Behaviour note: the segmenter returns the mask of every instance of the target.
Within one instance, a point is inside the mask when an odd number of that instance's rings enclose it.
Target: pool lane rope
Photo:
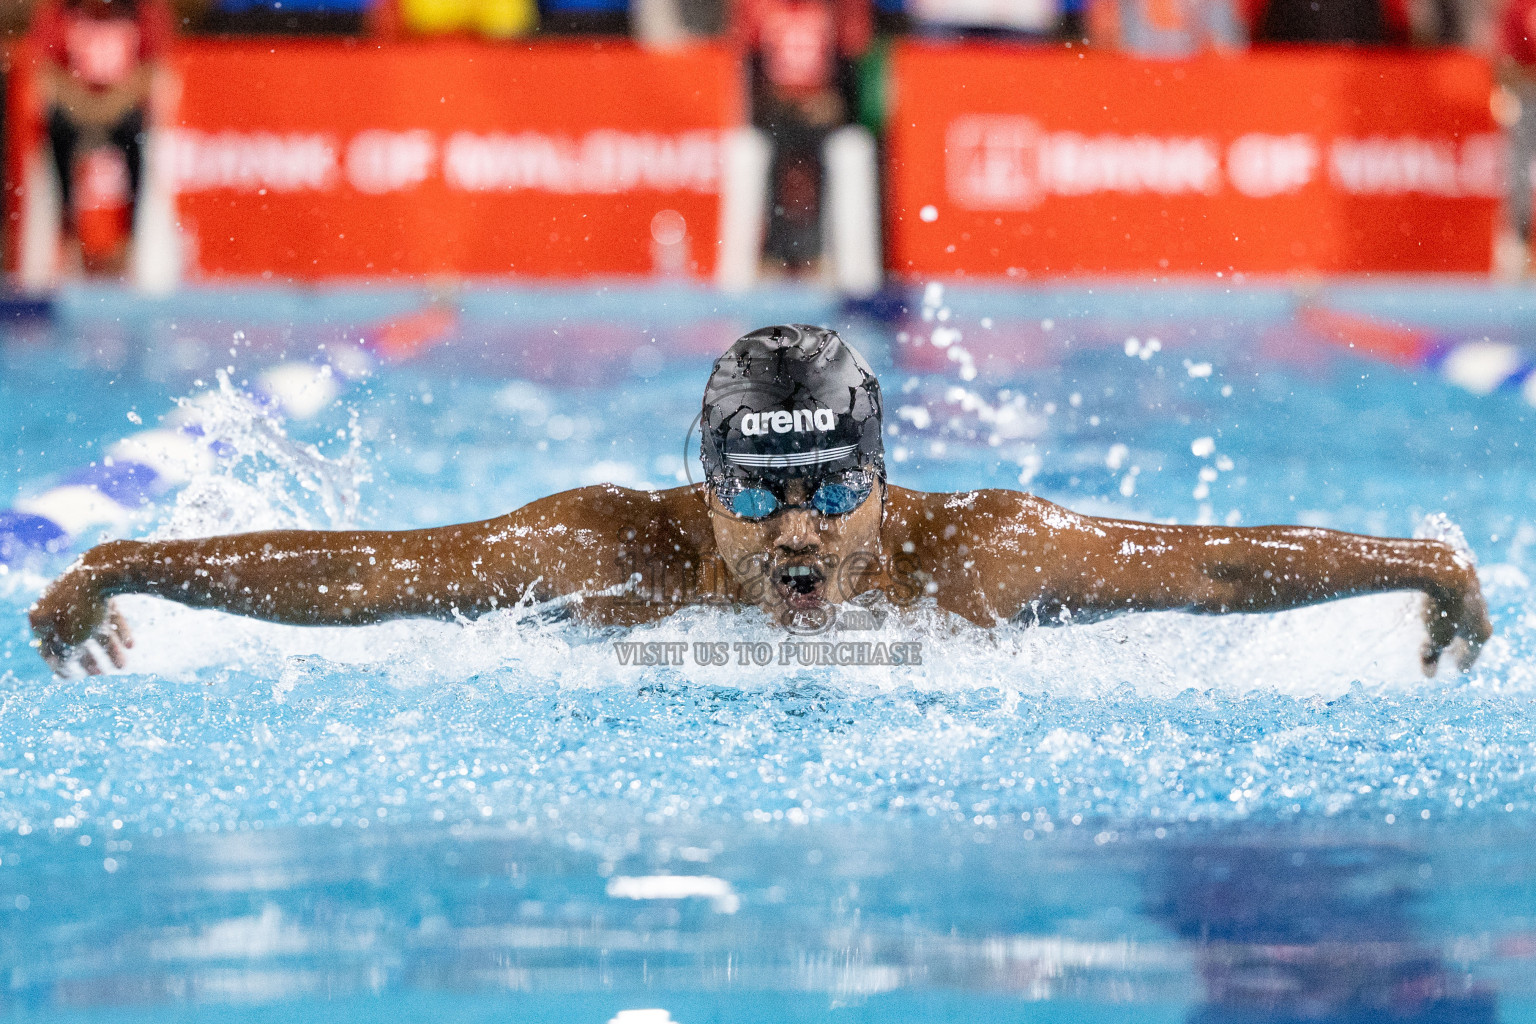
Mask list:
[[[1536,353],[1513,344],[1484,338],[1472,340],[1447,337],[1427,330],[1385,323],[1365,316],[1310,306],[1300,311],[1297,319],[1308,332],[1330,343],[1367,357],[1380,359],[1401,367],[1429,369],[1454,386],[1483,397],[1499,391],[1518,391],[1527,403],[1536,407]]]
[[[124,529],[184,484],[212,469],[220,458],[219,446],[206,440],[195,421],[130,433],[107,448],[101,459],[65,475],[57,485],[0,510],[0,571],[29,557],[67,550],[91,529]],[[361,346],[335,350],[327,363],[284,361],[257,373],[247,393],[259,408],[279,418],[300,421],[313,418],[339,398],[346,386],[368,377],[379,362],[408,359],[447,335],[457,322],[452,312],[434,307],[363,332]]]

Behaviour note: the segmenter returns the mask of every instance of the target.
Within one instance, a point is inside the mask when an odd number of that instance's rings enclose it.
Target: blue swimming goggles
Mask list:
[[[749,481],[727,476],[710,482],[719,502],[735,516],[749,521],[761,521],[789,508],[812,508],[823,516],[834,517],[848,514],[862,506],[874,489],[876,473],[870,467],[861,467],[829,475],[816,482],[808,502],[791,505],[786,500],[784,482],[767,480]]]

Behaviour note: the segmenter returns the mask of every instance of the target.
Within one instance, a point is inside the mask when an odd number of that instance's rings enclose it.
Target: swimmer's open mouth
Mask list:
[[[781,600],[786,606],[795,609],[818,607],[825,602],[825,576],[817,566],[802,563],[782,565],[776,568],[772,575],[772,581]]]

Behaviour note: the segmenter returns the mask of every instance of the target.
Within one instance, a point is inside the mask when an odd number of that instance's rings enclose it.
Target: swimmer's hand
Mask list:
[[[56,581],[30,610],[29,618],[42,657],[57,674],[66,674],[71,665],[77,665],[86,675],[100,675],[106,668],[88,644],[93,640],[112,665],[121,669],[127,662],[126,650],[134,644],[126,621],[112,601],[101,597],[91,573],[78,566]]]
[[[1449,650],[1461,671],[1468,671],[1493,631],[1475,569],[1464,562],[1455,577],[1447,583],[1427,589],[1423,614],[1428,636],[1421,652],[1422,669],[1427,676],[1435,676],[1441,654]]]

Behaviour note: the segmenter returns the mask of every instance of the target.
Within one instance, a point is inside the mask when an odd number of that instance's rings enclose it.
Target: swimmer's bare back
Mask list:
[[[561,602],[583,622],[625,625],[654,621],[692,603],[757,604],[772,599],[749,564],[725,565],[716,546],[714,517],[697,486],[652,492],[597,485],[549,496],[494,520],[415,531],[274,531],[175,541],[113,541],[94,547],[53,584],[30,612],[43,657],[58,670],[75,658],[88,674],[104,668],[83,645],[94,638],[112,663],[123,666],[131,639],[109,599],[120,594],[151,594],[188,605],[299,625],[348,625],[405,617],[468,618],[523,602]],[[1377,591],[1419,591],[1426,594],[1423,668],[1432,674],[1442,652],[1451,646],[1462,669],[1469,666],[1492,631],[1472,564],[1439,541],[1367,537],[1311,528],[1174,526],[1089,517],[1023,493],[996,490],[937,495],[890,486],[878,526],[878,559],[863,558],[854,591],[880,590],[900,606],[929,596],[939,607],[986,626],[1022,616],[1047,623],[1131,611],[1180,609],[1200,613],[1268,612]],[[767,544],[802,559],[816,559],[825,527],[796,528],[796,518],[815,514],[793,509],[774,518],[784,524]]]

